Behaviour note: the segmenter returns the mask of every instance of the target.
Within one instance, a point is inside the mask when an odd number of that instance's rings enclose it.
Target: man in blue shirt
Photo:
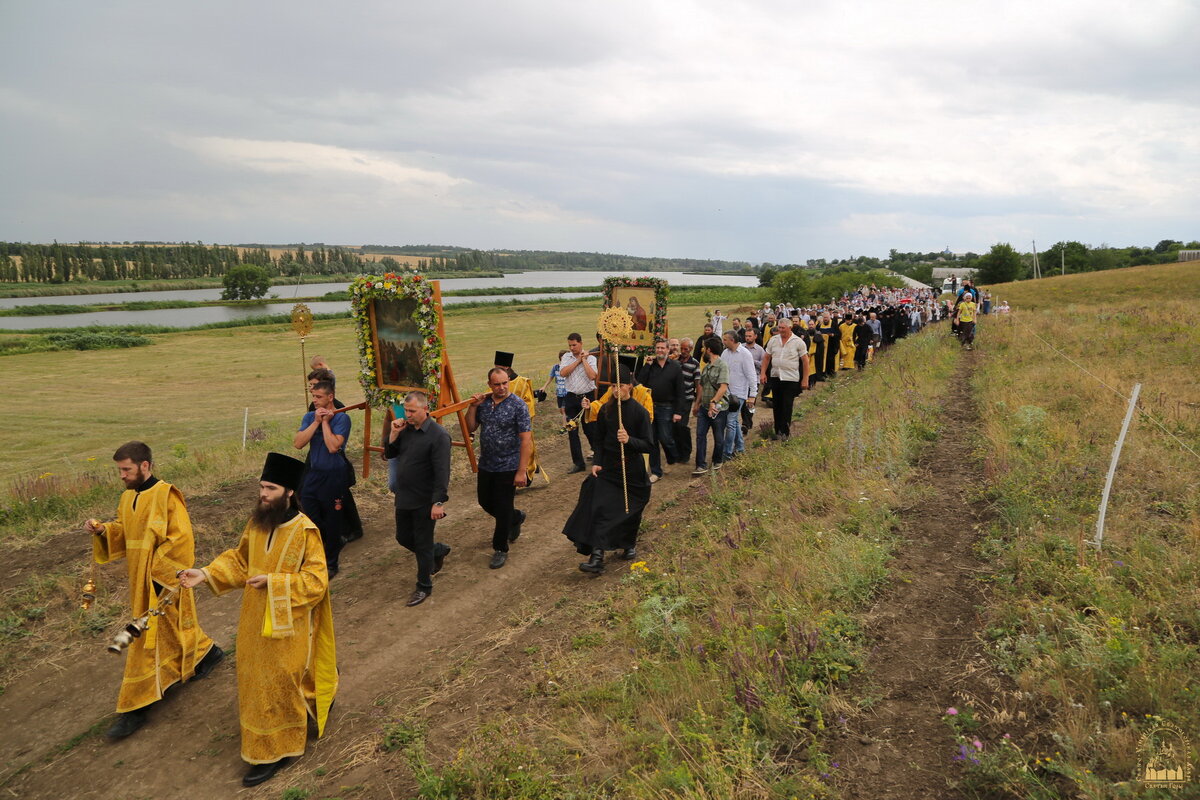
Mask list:
[[[489,393],[475,394],[466,416],[467,428],[472,432],[481,427],[477,496],[479,504],[495,521],[492,545],[494,553],[489,566],[493,569],[502,568],[506,562],[509,546],[519,535],[526,513],[514,509],[515,490],[528,484],[528,468],[532,446],[531,418],[526,404],[510,392],[508,371],[501,367],[494,367],[488,374]]]
[[[306,413],[293,443],[296,450],[310,445],[308,467],[300,493],[301,504],[305,513],[318,527],[321,533],[330,579],[339,571],[338,559],[342,545],[343,514],[350,483],[349,464],[344,455],[344,446],[351,429],[349,415],[335,411],[333,384],[327,381],[319,381],[310,389],[315,410]]]

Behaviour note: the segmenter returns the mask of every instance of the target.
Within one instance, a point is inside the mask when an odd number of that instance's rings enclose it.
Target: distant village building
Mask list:
[[[1178,260],[1182,262],[1200,260],[1200,250],[1194,249],[1189,250],[1182,250],[1178,251]]]

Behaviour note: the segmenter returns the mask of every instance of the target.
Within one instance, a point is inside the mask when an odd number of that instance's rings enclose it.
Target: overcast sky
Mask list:
[[[999,240],[1027,249],[1066,239],[1121,245],[1200,237],[1200,2],[1118,2],[695,1],[497,2],[168,2],[0,0],[0,240],[124,240],[448,244],[481,248],[578,250],[784,263],[901,250],[983,251]]]

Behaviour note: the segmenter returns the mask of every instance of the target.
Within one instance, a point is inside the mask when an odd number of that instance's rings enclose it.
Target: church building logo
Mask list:
[[[1173,726],[1160,724],[1145,732],[1139,740],[1138,751],[1139,758],[1136,779],[1147,787],[1180,788],[1190,783],[1192,774],[1190,741],[1187,736]]]

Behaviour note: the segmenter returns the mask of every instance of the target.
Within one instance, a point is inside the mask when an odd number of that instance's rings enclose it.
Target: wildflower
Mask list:
[[[90,457],[89,456],[86,460],[89,462],[92,462],[96,460],[96,457],[94,456]]]
[[[1007,739],[1011,739],[1011,735],[1009,733],[1005,733],[1002,738]]]
[[[650,571],[645,561],[638,561],[630,564],[630,571],[633,572],[649,573]]]
[[[954,716],[958,714],[957,708],[950,707],[945,710],[945,715]]]
[[[1116,560],[1113,562],[1115,566],[1120,567],[1124,566],[1124,562],[1120,560]]]
[[[980,740],[976,739],[972,743],[976,750],[982,751],[983,745]]]

